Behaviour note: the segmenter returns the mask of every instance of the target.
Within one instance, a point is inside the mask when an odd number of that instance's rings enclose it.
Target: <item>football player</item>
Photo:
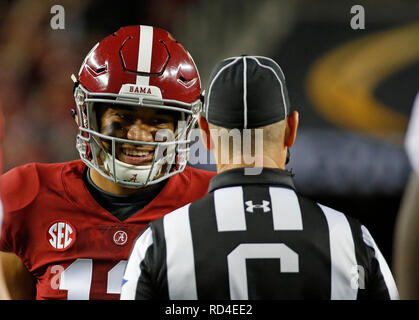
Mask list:
[[[73,76],[76,109],[71,111],[79,129],[76,143],[81,159],[64,163],[48,164],[33,163],[12,169],[3,176],[5,216],[0,246],[5,273],[12,299],[119,299],[122,277],[133,241],[149,222],[206,194],[209,182],[214,173],[187,167],[186,163],[191,132],[201,108],[200,80],[197,69],[189,53],[165,30],[148,26],[128,26],[120,29],[95,45],[85,58],[77,77]]]

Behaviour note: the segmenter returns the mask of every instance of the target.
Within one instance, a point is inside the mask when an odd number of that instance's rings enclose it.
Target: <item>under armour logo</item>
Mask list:
[[[249,212],[253,213],[255,208],[258,209],[263,209],[263,210],[265,213],[271,211],[269,207],[270,202],[263,199],[262,204],[253,204],[253,201],[246,201],[245,203],[247,207],[246,206],[246,211]]]

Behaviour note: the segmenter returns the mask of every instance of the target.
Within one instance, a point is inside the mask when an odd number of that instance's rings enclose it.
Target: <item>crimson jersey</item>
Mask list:
[[[30,164],[12,169],[2,176],[4,212],[4,218],[0,243],[0,250],[13,252],[21,258],[26,267],[37,280],[37,299],[119,299],[122,277],[133,242],[148,223],[188,203],[195,201],[206,194],[210,179],[216,173],[187,167],[182,173],[172,176],[158,195],[143,209],[121,222],[97,203],[87,189],[83,180],[83,173],[87,166],[80,160],[56,164]]]

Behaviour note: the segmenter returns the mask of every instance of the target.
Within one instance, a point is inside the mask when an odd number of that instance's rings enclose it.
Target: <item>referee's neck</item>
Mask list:
[[[243,168],[262,167],[269,168],[281,169],[284,170],[285,168],[285,160],[276,161],[273,159],[269,157],[264,157],[258,161],[257,160],[249,164],[245,164],[247,163],[242,159],[242,162],[237,164],[233,163],[217,163],[217,172],[218,174],[225,171],[232,169]]]

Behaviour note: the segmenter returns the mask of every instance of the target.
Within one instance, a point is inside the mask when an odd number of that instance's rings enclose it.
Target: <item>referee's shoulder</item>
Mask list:
[[[358,219],[354,217],[348,212],[344,212],[334,208],[312,200],[320,209],[322,212],[324,216],[328,215],[330,220],[331,219],[335,220],[340,224],[344,224],[348,223],[352,232],[353,236],[362,238],[362,229],[363,225]]]
[[[351,215],[353,213],[341,211],[328,205],[316,201],[304,195],[302,195],[297,192],[297,195],[301,206],[311,209],[317,208],[323,217],[327,215],[332,218],[336,218],[341,221],[346,221],[354,228],[361,229],[362,224],[359,220]],[[343,217],[345,219],[338,219]]]

